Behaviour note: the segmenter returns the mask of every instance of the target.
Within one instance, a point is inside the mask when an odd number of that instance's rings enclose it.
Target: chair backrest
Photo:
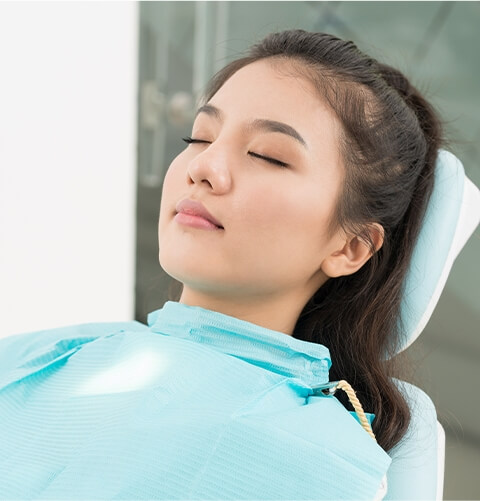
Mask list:
[[[480,222],[480,191],[466,175],[462,164],[452,153],[440,150],[435,171],[434,189],[425,214],[425,218],[416,244],[407,276],[402,303],[400,323],[400,330],[403,336],[400,348],[397,353],[408,347],[421,333],[434,311],[456,258]],[[440,422],[436,421],[436,500],[443,500],[444,469],[445,465],[445,432]],[[424,399],[426,414],[432,403]],[[413,440],[403,445],[410,447],[416,447]],[[405,482],[409,482],[410,478],[405,478]]]
[[[434,311],[456,258],[480,222],[480,191],[465,174],[464,168],[459,159],[449,152],[440,150],[435,170],[434,188],[426,210],[424,221],[415,246],[406,279],[401,308],[400,327],[402,334],[402,343],[397,353],[405,349],[420,335]]]

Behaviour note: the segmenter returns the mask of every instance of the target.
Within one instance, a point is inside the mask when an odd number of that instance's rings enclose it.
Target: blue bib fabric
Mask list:
[[[334,396],[313,396],[314,387],[327,383],[331,364],[328,348],[219,313],[169,301],[161,309],[149,314],[148,326],[136,322],[89,324],[13,336],[0,340],[0,499],[259,499],[372,500],[392,459],[367,433]]]

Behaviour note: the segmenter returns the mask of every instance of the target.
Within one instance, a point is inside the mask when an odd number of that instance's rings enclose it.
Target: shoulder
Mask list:
[[[87,323],[58,327],[36,331],[16,334],[5,337],[0,339],[0,353],[4,350],[20,345],[24,346],[27,344],[34,346],[45,342],[49,342],[61,339],[66,339],[80,337],[98,337],[127,330],[145,330],[149,327],[137,321],[124,321],[122,322],[109,322]]]
[[[126,322],[110,322],[88,323],[17,334],[0,339],[0,360],[1,374],[16,367],[24,366],[35,359],[58,356],[79,346],[105,336],[113,335],[127,331],[137,331],[148,330],[148,326],[136,321],[128,321]]]

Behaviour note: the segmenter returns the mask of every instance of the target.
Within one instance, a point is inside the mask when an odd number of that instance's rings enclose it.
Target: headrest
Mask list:
[[[480,191],[466,175],[462,163],[451,153],[440,149],[434,176],[434,188],[426,211],[423,225],[420,231],[404,286],[404,292],[401,306],[400,329],[402,336],[398,353],[407,348],[420,334],[430,318],[443,290],[454,261],[480,222]]]

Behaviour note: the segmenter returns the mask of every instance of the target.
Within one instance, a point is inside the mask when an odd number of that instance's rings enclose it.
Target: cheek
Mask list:
[[[253,228],[261,235],[270,236],[274,234],[276,238],[289,240],[294,237],[305,241],[309,239],[318,241],[319,236],[328,223],[330,215],[332,202],[328,196],[320,190],[308,190],[303,186],[295,187],[290,184],[286,187],[276,186],[267,194],[262,190],[257,190],[251,193],[250,203],[246,205],[248,213],[244,216],[249,219]]]
[[[184,179],[185,173],[181,159],[181,155],[179,155],[171,163],[164,177],[161,198],[161,217],[165,211],[172,211],[176,208],[174,206],[177,200],[181,195],[182,181]]]
[[[174,186],[178,184],[183,177],[186,169],[185,165],[185,161],[183,159],[185,152],[182,152],[172,161],[165,175],[163,184],[162,197],[170,191],[170,185]]]
[[[180,190],[181,173],[177,166],[175,165],[173,161],[165,175],[163,182],[163,184],[160,205],[158,225],[158,237],[160,242],[164,234],[169,223],[174,216],[175,209],[175,205],[181,195]]]
[[[317,269],[329,244],[326,232],[331,212],[332,197],[328,194],[328,190],[307,187],[303,184],[295,186],[289,183],[288,187],[277,186],[268,193],[257,192],[251,202],[256,204],[250,215],[252,223],[243,241],[249,242],[248,249],[250,259],[262,270],[273,270],[273,274],[279,274],[285,279],[290,277],[294,280],[307,276]]]

